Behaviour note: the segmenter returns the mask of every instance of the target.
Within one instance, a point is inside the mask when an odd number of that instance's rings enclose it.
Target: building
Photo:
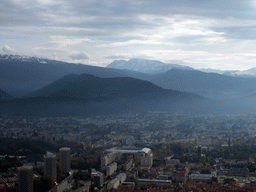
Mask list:
[[[194,173],[188,176],[190,177],[188,178],[192,179],[197,183],[208,183],[212,181],[212,178],[215,176],[212,174],[200,174]]]
[[[101,169],[104,170],[106,169],[107,165],[108,165],[114,162],[115,161],[121,160],[122,153],[118,152],[112,152],[114,153],[109,153],[101,157]]]
[[[199,161],[202,155],[202,148],[200,144],[197,149],[197,151],[198,161]]]
[[[180,165],[181,164],[179,160],[180,159],[166,159],[166,165],[175,166],[176,165]]]
[[[98,171],[96,175],[94,175],[94,186],[100,188],[98,187],[102,187],[104,182],[104,177],[103,173],[99,172]]]
[[[50,154],[48,154],[44,156],[44,176],[50,177],[55,183],[57,180],[57,174],[56,159],[56,155]]]
[[[129,149],[124,149],[115,147],[107,150],[111,154],[112,153],[119,153],[121,154],[120,158],[123,154],[124,157],[130,158],[131,155],[135,161],[135,163],[141,163],[141,157],[153,157],[153,153],[151,149],[149,148]]]
[[[65,181],[64,179],[64,181],[55,186],[50,190],[47,192],[63,192],[64,191],[69,187],[68,182],[69,181]]]
[[[107,188],[108,190],[113,188],[117,189],[120,184],[121,186],[126,179],[126,175],[125,173],[121,173],[117,175],[115,179],[113,179],[107,184]]]
[[[124,181],[125,183],[126,177],[127,179],[126,173],[121,173],[116,176],[116,177],[119,181],[120,186]]]
[[[33,167],[31,166],[23,166],[18,169],[18,191],[21,192],[33,192]]]
[[[129,169],[133,168],[133,164],[132,161],[128,161],[124,164],[123,165],[123,169],[126,171],[131,170]]]
[[[62,147],[64,148],[60,148],[60,170],[63,172],[70,172],[70,158],[71,160],[70,148]]]
[[[165,186],[172,183],[172,181],[170,180],[166,180],[150,179],[136,179],[137,184],[138,186],[147,185],[152,185],[161,186]]]
[[[113,163],[107,166],[106,169],[106,176],[112,175],[115,171],[116,173],[117,168],[117,164],[118,163],[114,162]]]
[[[151,167],[153,164],[153,157],[141,157],[141,165],[143,166],[147,166]]]
[[[107,188],[108,190],[113,188],[117,189],[119,185],[119,180],[120,179],[116,178],[112,180],[107,184]]]
[[[109,149],[108,152],[120,153],[124,155],[130,155],[143,157],[148,156],[153,156],[152,150],[150,148],[136,149],[127,149],[111,148],[113,149]]]
[[[248,177],[250,174],[250,172],[248,168],[233,168],[233,167],[229,169],[227,175],[228,176],[237,176]]]
[[[91,170],[91,179],[93,179],[96,174],[97,176],[98,172],[99,171],[96,171],[93,167]]]

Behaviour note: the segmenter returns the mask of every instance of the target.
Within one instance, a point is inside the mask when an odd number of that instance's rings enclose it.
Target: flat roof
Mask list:
[[[114,152],[129,153],[147,153],[151,152],[151,149],[150,148],[136,149],[123,149],[115,147],[113,148],[106,150],[110,152]]]
[[[136,179],[137,182],[151,182],[164,183],[172,183],[172,181],[171,180],[167,180],[155,179]]]
[[[211,179],[213,176],[213,174],[198,174],[192,173],[194,174],[189,175],[189,178],[194,179]]]
[[[125,173],[121,173],[117,175],[116,178],[125,176],[127,174]]]

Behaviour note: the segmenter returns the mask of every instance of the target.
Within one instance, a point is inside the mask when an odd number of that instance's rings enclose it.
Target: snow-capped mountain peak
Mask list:
[[[176,64],[170,64],[164,63],[160,61],[155,60],[137,59],[131,59],[127,61],[123,60],[116,60],[107,66],[107,68],[124,69],[136,71],[146,73],[155,74],[165,72],[169,70],[174,68],[184,70],[193,70],[193,68]]]
[[[17,60],[27,62],[32,62],[37,61],[37,62],[46,64],[47,63],[47,59],[40,58],[36,57],[29,56],[19,55],[15,55],[9,54],[11,55],[6,54],[2,55],[0,53],[0,60]]]

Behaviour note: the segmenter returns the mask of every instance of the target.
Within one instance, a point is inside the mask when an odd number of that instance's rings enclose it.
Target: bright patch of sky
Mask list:
[[[185,65],[196,68],[209,68],[227,70],[245,70],[256,66],[256,1],[248,0],[235,0],[231,1],[225,0],[142,0],[137,1],[131,0],[110,0],[106,1],[96,0],[78,0],[74,1],[66,0],[9,0],[0,2],[0,54],[18,54],[35,56],[69,62],[105,66],[115,60],[122,59],[141,58],[159,60],[164,62]]]

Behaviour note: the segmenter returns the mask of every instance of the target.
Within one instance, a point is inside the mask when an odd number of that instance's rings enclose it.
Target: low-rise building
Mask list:
[[[151,156],[147,157],[141,157],[141,165],[144,166],[150,166],[150,168],[153,164],[153,157]]]
[[[119,185],[119,180],[120,179],[116,178],[112,180],[107,184],[107,189],[112,189],[113,188],[117,189]]]
[[[207,183],[212,181],[213,175],[214,174],[198,174],[194,173],[190,175],[189,174],[189,178],[193,180],[197,183]]]
[[[250,174],[250,172],[248,168],[233,168],[233,167],[229,169],[227,175],[230,176],[237,176],[248,177]]]
[[[166,180],[150,179],[136,179],[137,184],[140,185],[153,185],[151,184],[162,186],[167,184],[171,184],[173,182],[170,180]]]
[[[126,173],[121,173],[117,175],[116,178],[118,178],[120,183],[120,185],[125,181],[127,176],[126,177]]]

